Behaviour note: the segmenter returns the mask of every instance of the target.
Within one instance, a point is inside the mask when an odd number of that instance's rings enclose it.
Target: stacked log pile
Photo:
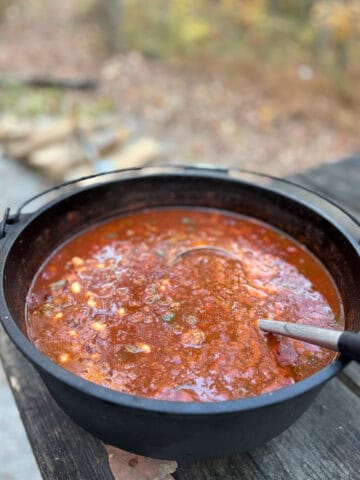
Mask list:
[[[162,154],[162,147],[155,139],[147,137],[135,137],[132,131],[121,123],[116,116],[106,116],[96,119],[81,119],[70,117],[47,117],[24,119],[9,115],[3,115],[0,119],[0,143],[3,155],[20,162],[33,169],[52,182],[60,182],[87,175],[115,169],[136,167],[146,165],[160,158]]]

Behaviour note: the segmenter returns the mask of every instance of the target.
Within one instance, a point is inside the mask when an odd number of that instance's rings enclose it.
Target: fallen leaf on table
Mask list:
[[[109,464],[115,480],[174,480],[171,474],[177,470],[177,462],[173,461],[154,459],[133,454],[109,445],[104,445],[109,457]]]

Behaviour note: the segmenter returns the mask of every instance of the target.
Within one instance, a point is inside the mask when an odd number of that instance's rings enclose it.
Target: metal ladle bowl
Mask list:
[[[186,256],[193,253],[204,252],[208,251],[228,258],[235,261],[240,261],[240,258],[235,254],[221,247],[214,246],[208,245],[203,245],[205,246],[191,247],[186,249],[176,255],[169,261],[169,265],[173,265]]]

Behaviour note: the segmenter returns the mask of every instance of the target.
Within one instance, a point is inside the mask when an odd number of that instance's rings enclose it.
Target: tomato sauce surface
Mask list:
[[[265,224],[250,218],[216,210],[173,208],[144,211],[117,218],[87,230],[63,245],[41,267],[28,294],[26,313],[28,336],[39,350],[66,369],[90,381],[125,393],[160,399],[184,401],[223,401],[257,395],[284,387],[310,376],[333,360],[335,354],[322,348],[291,339],[261,332],[256,324],[258,319],[267,318],[342,329],[342,305],[336,288],[329,274],[319,261],[295,240]],[[189,247],[217,246],[231,252],[232,258],[214,250],[197,250],[181,255]]]

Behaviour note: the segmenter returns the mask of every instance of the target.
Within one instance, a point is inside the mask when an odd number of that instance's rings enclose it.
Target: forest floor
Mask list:
[[[7,87],[0,90],[0,108],[4,111],[35,114],[64,111],[76,105],[92,105],[93,111],[116,111],[124,123],[130,126],[135,135],[151,136],[162,144],[169,162],[227,165],[285,175],[338,159],[360,150],[359,119],[360,114],[358,101],[344,97],[322,73],[303,65],[261,65],[255,60],[230,64],[220,60],[199,58],[191,63],[174,59],[160,60],[149,59],[134,51],[109,57],[102,52],[98,29],[93,23],[74,16],[74,2],[62,2],[61,6],[52,0],[47,2],[35,2],[39,10],[35,21],[22,6],[22,2],[15,2],[8,11],[0,27],[0,76],[37,74],[74,78],[81,77],[96,78],[99,82],[99,89],[86,93],[44,93],[42,99],[33,89],[17,90]]]

